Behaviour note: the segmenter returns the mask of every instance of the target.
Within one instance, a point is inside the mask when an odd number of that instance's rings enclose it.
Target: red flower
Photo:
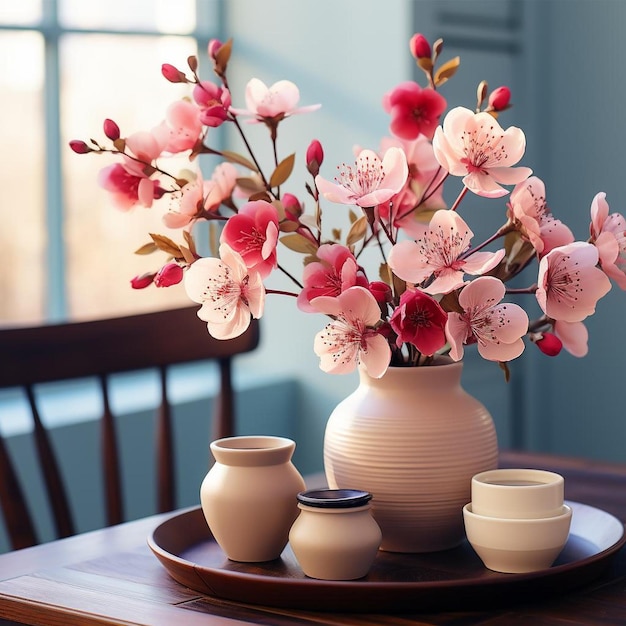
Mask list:
[[[433,89],[427,88],[423,89],[415,82],[408,81],[402,83],[386,95],[383,100],[383,107],[392,117],[390,127],[391,132],[401,139],[412,140],[417,138],[420,134],[425,135],[428,139],[432,139],[440,117],[447,105],[445,98]]]
[[[446,343],[445,328],[447,317],[446,313],[435,299],[419,290],[407,290],[402,294],[399,304],[389,321],[391,326],[398,336],[397,344],[400,348],[404,342],[413,344],[422,354],[430,356],[443,347]]]

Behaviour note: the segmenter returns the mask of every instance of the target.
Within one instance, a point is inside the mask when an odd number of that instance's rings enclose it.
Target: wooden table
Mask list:
[[[334,614],[251,606],[201,595],[173,581],[148,548],[146,538],[167,515],[160,515],[140,520],[0,556],[0,624],[19,623],[50,626],[86,626],[94,624],[174,625],[182,624],[186,626],[255,623],[286,625],[291,624],[462,624],[487,623],[491,626],[506,624],[626,624],[626,550],[621,550],[612,561],[607,572],[587,586],[537,603],[518,604],[514,607],[460,612],[418,613],[407,615],[380,615]],[[549,468],[564,475],[566,483],[566,498],[602,509],[626,522],[626,466],[524,453],[502,453],[501,466]]]

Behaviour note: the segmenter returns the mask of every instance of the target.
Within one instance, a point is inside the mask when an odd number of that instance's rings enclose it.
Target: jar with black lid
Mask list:
[[[299,493],[297,497],[300,513],[290,530],[289,539],[291,547],[304,573],[311,578],[330,580],[353,580],[367,575],[376,556],[382,537],[379,526],[373,518],[370,509],[371,494],[365,491],[349,489],[316,489]]]

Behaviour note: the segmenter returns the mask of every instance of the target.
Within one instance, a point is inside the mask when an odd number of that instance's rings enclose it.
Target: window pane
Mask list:
[[[63,143],[62,150],[66,219],[67,273],[70,315],[74,318],[98,317],[151,308],[164,308],[178,304],[191,304],[181,285],[158,289],[152,286],[144,290],[132,290],[129,283],[133,276],[156,270],[165,262],[166,256],[158,252],[147,256],[134,255],[134,251],[148,241],[150,231],[165,234],[182,243],[181,231],[169,231],[162,226],[160,210],[137,207],[126,214],[115,208],[107,192],[97,185],[97,172],[117,159],[109,155],[76,155],[66,147],[69,140],[94,138],[105,143],[102,125],[105,118],[117,121],[123,136],[142,130],[149,130],[161,122],[168,104],[188,94],[188,86],[168,83],[160,74],[160,63],[168,62],[184,69],[188,55],[197,54],[195,41],[189,38],[88,35],[67,35],[61,43],[62,79],[62,99],[61,118]]]
[[[130,2],[126,0],[108,0],[104,2],[85,2],[85,0],[59,0],[59,18],[62,26],[88,29],[107,28],[118,30],[149,30],[166,33],[189,33],[193,31],[196,25],[195,0],[134,0]]]
[[[32,25],[41,20],[42,14],[42,0],[21,0],[13,2],[7,1],[0,3],[0,23],[20,25]]]
[[[17,33],[0,33],[0,87],[2,94],[2,114],[0,118],[0,207],[0,246],[3,270],[0,274],[0,321],[5,322],[19,322],[40,321],[44,315],[43,295],[45,251],[44,168],[44,126],[42,100],[43,62],[43,41],[39,34],[29,32]]]

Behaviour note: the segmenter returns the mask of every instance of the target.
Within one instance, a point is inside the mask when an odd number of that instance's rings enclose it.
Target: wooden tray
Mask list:
[[[465,609],[502,603],[511,604],[561,592],[586,584],[604,572],[613,557],[626,542],[623,523],[608,513],[581,503],[567,502],[574,510],[568,543],[552,568],[528,574],[502,574],[486,570],[467,541],[457,548],[442,552],[415,555],[379,552],[367,577],[354,581],[322,581],[309,578],[303,574],[288,545],[278,560],[257,564],[244,564],[228,560],[211,535],[200,508],[191,509],[175,515],[159,525],[148,539],[148,545],[175,580],[196,591],[212,596],[251,604],[308,610],[360,612],[397,612]]]

